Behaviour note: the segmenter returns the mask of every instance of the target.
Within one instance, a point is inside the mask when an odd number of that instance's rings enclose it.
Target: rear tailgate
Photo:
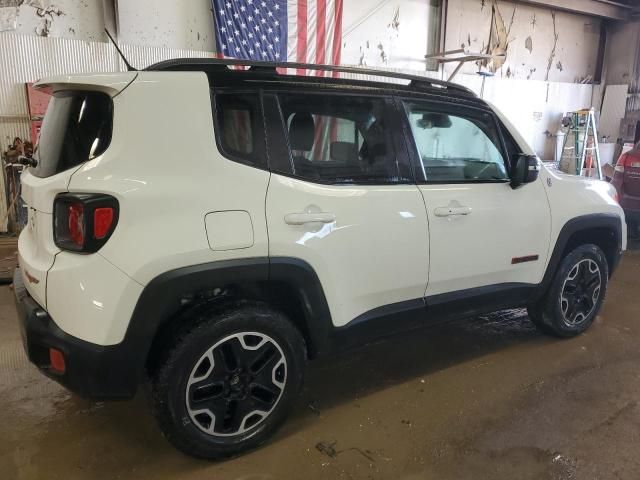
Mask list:
[[[21,176],[22,196],[28,209],[28,223],[21,233],[19,240],[19,260],[24,283],[31,296],[42,306],[46,308],[46,277],[59,251],[53,240],[53,205],[56,195],[67,191],[70,178],[80,165],[93,158],[99,157],[109,145],[112,126],[112,98],[136,78],[136,72],[117,74],[102,74],[54,77],[37,83],[36,87],[50,87],[53,95],[43,122],[40,138],[34,154],[37,166],[27,168]]]

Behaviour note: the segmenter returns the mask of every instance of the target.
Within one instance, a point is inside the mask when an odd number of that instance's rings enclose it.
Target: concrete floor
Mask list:
[[[382,479],[637,479],[640,475],[640,263],[640,251],[627,252],[612,281],[604,308],[589,332],[578,338],[562,341],[541,336],[533,328],[522,311],[507,312],[399,337],[335,358],[312,363],[297,410],[276,437],[262,449],[219,464],[193,460],[172,449],[157,430],[143,395],[129,403],[91,403],[73,396],[29,366],[23,354],[9,287],[0,287],[0,479],[214,479]]]

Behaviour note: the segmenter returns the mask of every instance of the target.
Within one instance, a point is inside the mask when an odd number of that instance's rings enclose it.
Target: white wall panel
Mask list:
[[[119,38],[121,42],[126,44],[208,51],[213,51],[215,47],[215,38],[212,11],[212,5],[210,0],[190,0],[186,1],[166,0],[119,0],[118,8]]]

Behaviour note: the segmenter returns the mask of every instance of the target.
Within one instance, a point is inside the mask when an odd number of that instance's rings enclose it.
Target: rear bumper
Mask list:
[[[25,287],[19,269],[16,269],[14,275],[14,296],[24,347],[30,361],[39,368],[42,372],[68,389],[84,397],[94,399],[124,399],[133,397],[136,391],[138,380],[137,370],[132,364],[124,346],[118,345],[103,346],[84,341],[70,335],[61,330],[45,310],[30,296]],[[66,368],[64,374],[59,374],[52,370],[49,358],[49,350],[52,346],[64,354]]]

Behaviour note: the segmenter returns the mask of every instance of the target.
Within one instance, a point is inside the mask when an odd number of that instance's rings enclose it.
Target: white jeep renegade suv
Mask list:
[[[13,280],[27,355],[43,372],[76,393],[93,398],[130,398],[147,379],[151,383],[153,410],[165,435],[177,448],[195,456],[211,458],[236,454],[263,443],[284,420],[301,385],[306,360],[399,331],[507,307],[528,307],[532,321],[544,332],[566,338],[587,330],[601,306],[609,278],[626,246],[626,226],[612,186],[600,181],[564,176],[543,168],[523,139],[501,114],[464,87],[408,75],[363,71],[377,78],[376,82],[333,78],[338,73],[362,73],[361,69],[287,64],[279,65],[219,60],[182,60],[159,63],[139,72],[52,77],[38,83],[54,90],[33,163],[22,176],[23,196],[29,208],[29,222],[19,238],[19,267]],[[283,74],[285,67],[332,72],[331,78]],[[233,71],[227,65],[241,63],[251,68]],[[380,81],[385,76],[396,77],[392,83]]]

